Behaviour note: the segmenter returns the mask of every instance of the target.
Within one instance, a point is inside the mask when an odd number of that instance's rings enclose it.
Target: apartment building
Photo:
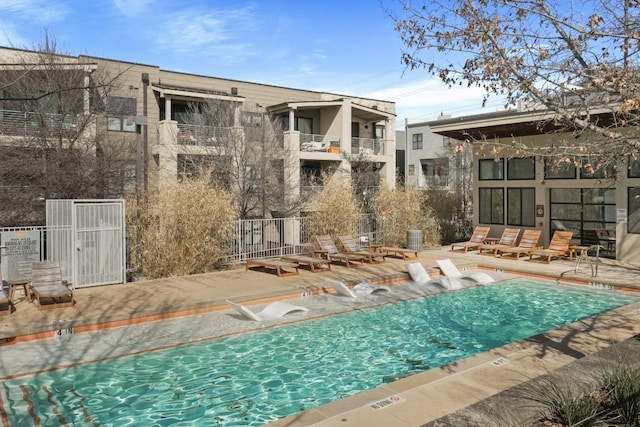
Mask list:
[[[66,95],[58,89],[49,93],[47,87],[33,87],[31,93],[44,95],[36,102],[19,102],[18,96],[4,96],[0,102],[0,146],[18,147],[29,138],[67,138],[80,146],[81,142],[99,155],[114,147],[126,147],[119,166],[122,179],[117,186],[121,193],[158,189],[170,182],[175,182],[189,168],[187,163],[196,164],[222,156],[232,160],[235,155],[227,144],[231,138],[242,146],[243,152],[253,145],[276,145],[281,157],[276,182],[288,182],[281,190],[281,206],[269,206],[270,212],[285,212],[296,206],[302,207],[312,185],[317,191],[317,181],[311,182],[309,178],[327,176],[331,179],[357,180],[371,187],[395,185],[396,152],[395,141],[395,106],[392,102],[165,70],[157,66],[82,55],[45,57],[41,53],[0,47],[0,72],[24,75],[28,73],[40,75],[32,84],[44,83],[43,74],[53,72],[66,75],[76,96],[73,102],[58,102]],[[216,117],[201,120],[206,106],[214,104],[225,110],[225,119],[216,124]],[[23,186],[28,179],[15,178],[0,185]],[[29,111],[50,98],[54,100],[39,112]],[[12,88],[3,85],[5,95],[12,92]],[[367,174],[368,180],[358,180],[359,176]],[[248,131],[255,128],[265,129],[259,132]],[[42,194],[40,198],[48,198],[50,194]],[[254,214],[264,215],[264,209]]]

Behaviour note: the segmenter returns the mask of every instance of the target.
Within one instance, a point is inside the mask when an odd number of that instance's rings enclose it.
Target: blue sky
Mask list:
[[[422,70],[406,71],[400,60],[402,45],[390,19],[385,15],[378,0],[329,0],[317,1],[265,0],[259,1],[231,0],[0,0],[0,44],[22,48],[32,48],[41,41],[46,31],[57,40],[59,51],[73,55],[84,54],[160,66],[164,69],[291,87],[396,101],[398,126],[402,127],[405,119],[434,120],[441,111],[456,116],[480,112],[481,96],[480,91],[465,88],[452,91]],[[484,112],[496,110],[498,104],[492,104]],[[384,0],[386,4],[393,5],[393,0]]]

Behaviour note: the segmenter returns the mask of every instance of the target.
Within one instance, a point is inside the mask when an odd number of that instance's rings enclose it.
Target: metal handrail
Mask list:
[[[580,254],[577,259],[574,268],[565,272],[561,273],[560,278],[561,278],[567,273],[571,273],[578,274],[579,272],[580,264],[586,259],[589,264],[591,272],[591,277],[596,277],[598,274],[598,268],[600,261],[600,251],[606,249],[601,245],[592,245],[581,250]],[[589,256],[589,252],[595,248],[595,257],[593,260]]]

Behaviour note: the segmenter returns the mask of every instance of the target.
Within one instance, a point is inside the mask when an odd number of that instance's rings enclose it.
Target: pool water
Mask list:
[[[513,342],[639,300],[637,296],[517,278],[506,282],[328,317],[116,359],[77,366],[62,370],[3,381],[0,390],[9,424],[13,426],[50,425],[157,426],[253,426],[260,425],[420,372]]]

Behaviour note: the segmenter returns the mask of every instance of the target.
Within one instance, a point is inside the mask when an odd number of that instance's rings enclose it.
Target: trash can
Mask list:
[[[421,251],[422,249],[422,243],[423,239],[422,230],[407,230],[407,248],[412,250]]]

